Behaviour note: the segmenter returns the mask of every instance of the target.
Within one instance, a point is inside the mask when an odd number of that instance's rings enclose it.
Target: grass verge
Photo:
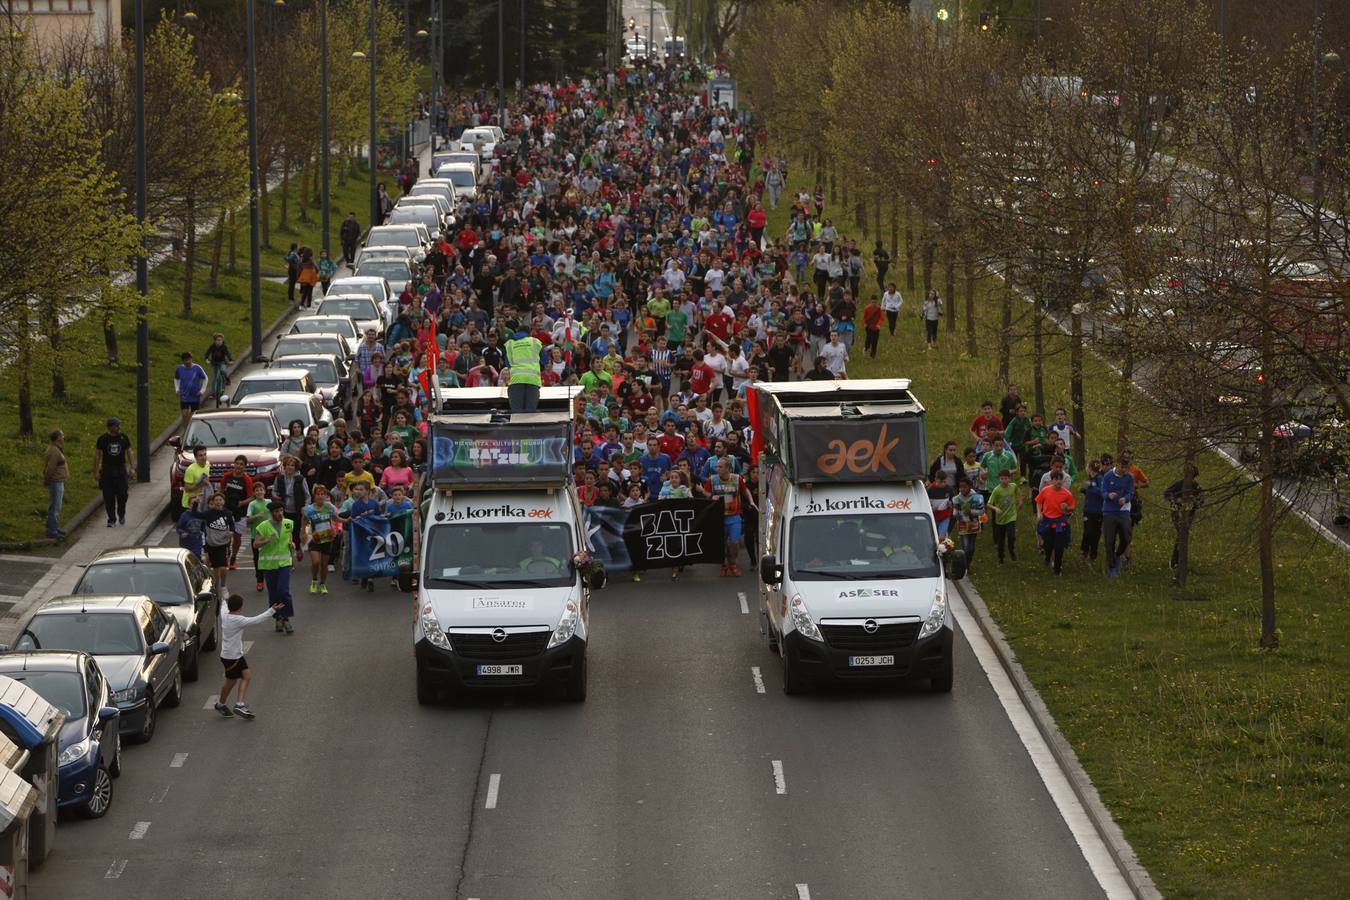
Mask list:
[[[1281,523],[1276,558],[1281,649],[1259,651],[1260,587],[1252,533],[1254,494],[1241,504],[1201,513],[1192,545],[1193,570],[1184,600],[1175,597],[1167,565],[1173,533],[1159,494],[1179,475],[1178,467],[1160,463],[1141,448],[1137,460],[1152,482],[1144,519],[1136,533],[1135,563],[1114,581],[1072,553],[1059,580],[1037,563],[1030,512],[1024,512],[1019,530],[1020,561],[997,565],[990,535],[981,535],[972,579],[1130,842],[1164,894],[1181,897],[1282,897],[1339,895],[1346,878],[1347,770],[1346,685],[1350,622],[1345,600],[1350,560],[1291,515]],[[855,377],[903,376],[913,379],[916,393],[929,410],[930,456],[950,437],[962,445],[982,400],[1000,397],[996,361],[998,306],[986,283],[977,304],[979,353],[964,357],[964,333],[941,332],[939,352],[925,352],[917,312],[919,291],[909,291],[895,337],[883,333],[878,359],[863,360],[860,338],[849,371]],[[1118,378],[1103,361],[1089,354],[1086,365],[1087,455],[1112,448]],[[1046,406],[1068,405],[1068,355],[1064,338],[1056,332],[1046,344]],[[1030,384],[1030,346],[1024,339],[1014,347],[1013,379]],[[846,234],[852,211],[827,206],[826,212]],[[770,217],[770,234],[782,234],[787,212],[781,208]],[[1228,465],[1210,454],[1201,463],[1202,474]],[[1144,419],[1161,415],[1140,396],[1138,406]],[[892,276],[903,284],[903,258],[892,261]],[[790,187],[797,188],[809,173],[797,166]]]
[[[59,364],[66,378],[67,398],[59,400],[50,397],[53,360],[39,356],[32,369],[34,436],[18,437],[18,373],[12,365],[0,371],[0,479],[10,486],[9,500],[0,509],[0,534],[6,542],[22,543],[43,538],[48,494],[41,483],[42,457],[50,430],[59,427],[66,432],[66,454],[72,470],[65,497],[63,523],[99,493],[92,479],[93,446],[109,414],[122,417],[126,434],[135,437],[135,316],[127,313],[116,320],[120,365],[107,364],[101,323],[86,318],[63,327],[62,340],[66,349]],[[151,436],[158,434],[178,416],[178,406],[172,387],[172,372],[183,349],[200,356],[215,331],[223,331],[235,355],[247,354],[251,333],[247,247],[247,215],[236,215],[238,270],[223,268],[215,290],[207,290],[208,269],[203,265],[195,273],[191,319],[182,317],[181,298],[185,268],[181,262],[167,260],[150,271],[149,325],[151,372]],[[317,248],[320,244],[320,209],[307,209],[308,222],[299,220],[299,178],[290,179],[291,201],[287,228],[278,225],[282,188],[273,189],[270,206],[271,244],[262,249],[262,270],[265,276],[285,274],[284,254],[292,241]],[[330,209],[333,246],[337,247],[337,230],[347,211],[367,209],[368,183],[361,172],[339,186],[334,172]],[[286,306],[285,286],[264,279],[262,286],[264,329]],[[210,259],[213,237],[200,238],[197,252],[202,263]],[[153,477],[167,477],[167,472],[154,472]],[[221,264],[228,267],[228,250]]]

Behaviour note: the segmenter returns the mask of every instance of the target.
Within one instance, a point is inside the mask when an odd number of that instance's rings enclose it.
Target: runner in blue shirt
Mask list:
[[[184,431],[191,416],[200,406],[207,382],[206,370],[194,362],[191,352],[184,352],[181,356],[181,363],[174,371],[174,388],[180,399],[181,421]]]

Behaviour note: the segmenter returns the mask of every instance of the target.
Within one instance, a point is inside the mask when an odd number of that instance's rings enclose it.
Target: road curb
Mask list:
[[[67,524],[67,542],[73,543],[72,537],[79,528],[104,506],[102,496],[96,496],[75,514]],[[262,338],[265,343],[284,327],[297,310],[288,303],[282,313],[263,334]],[[0,551],[23,550],[56,545],[55,541],[45,538],[27,542],[0,543]],[[149,450],[150,456],[160,450],[177,431],[180,423],[176,420],[152,440]],[[236,358],[229,366],[228,372],[231,377],[243,366],[252,361],[247,355]],[[132,543],[139,544],[159,520],[157,516],[146,524],[144,530],[138,533]],[[53,569],[58,569],[65,554],[53,558]],[[142,482],[134,482],[130,489],[135,490]],[[145,484],[156,483],[153,479]]]
[[[994,650],[1002,666],[1079,801],[1135,897],[1141,900],[1161,900],[1161,894],[1113,818],[1102,802],[1090,778],[1079,762],[1074,751],[1059,729],[1051,713],[1018,661],[1016,655],[992,617],[983,599],[966,578],[953,583],[963,598],[985,638]]]

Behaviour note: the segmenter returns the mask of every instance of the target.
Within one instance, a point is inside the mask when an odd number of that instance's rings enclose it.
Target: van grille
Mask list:
[[[446,633],[452,646],[459,655],[468,659],[487,661],[519,660],[539,655],[545,649],[551,633],[548,629],[535,632],[509,633],[502,642],[495,641],[491,633]]]
[[[855,625],[820,625],[820,630],[828,645],[837,649],[869,654],[909,647],[917,638],[922,622],[879,624],[875,633],[868,634],[861,621]]]

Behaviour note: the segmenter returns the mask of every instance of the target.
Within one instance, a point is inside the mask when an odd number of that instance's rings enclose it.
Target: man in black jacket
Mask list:
[[[340,239],[343,250],[344,260],[348,266],[354,267],[357,244],[361,233],[361,228],[356,218],[356,212],[349,212],[348,216],[343,222],[340,228]]]

